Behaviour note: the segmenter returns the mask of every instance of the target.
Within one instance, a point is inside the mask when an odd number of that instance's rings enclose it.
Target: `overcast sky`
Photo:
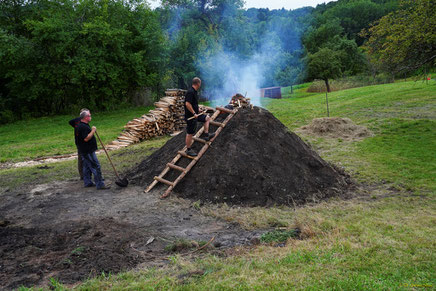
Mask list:
[[[252,8],[260,8],[279,9],[284,8],[288,10],[292,10],[306,6],[310,6],[314,7],[318,4],[331,2],[333,0],[245,0],[245,9]],[[150,6],[154,8],[160,5],[160,0],[149,0]]]

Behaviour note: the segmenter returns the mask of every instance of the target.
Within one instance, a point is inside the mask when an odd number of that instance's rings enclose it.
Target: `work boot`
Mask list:
[[[204,140],[208,141],[214,137],[215,135],[215,133],[206,133],[204,139]]]
[[[97,186],[93,183],[89,184],[88,184],[83,187],[89,188],[87,187],[93,187]]]
[[[195,157],[197,156],[197,153],[191,148],[187,150],[186,153],[186,154],[190,156]]]

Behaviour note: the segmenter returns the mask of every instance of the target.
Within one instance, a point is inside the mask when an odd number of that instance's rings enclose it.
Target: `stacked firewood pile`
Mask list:
[[[228,103],[230,104],[225,107],[237,108],[240,107],[253,107],[252,103],[251,105],[250,102],[250,98],[246,98],[241,94],[238,93],[233,96],[232,97],[230,102]]]
[[[112,141],[106,148],[113,149],[123,147],[154,137],[173,133],[181,130],[185,127],[184,114],[184,97],[186,93],[186,90],[176,89],[169,89],[165,91],[165,97],[162,97],[159,101],[154,103],[155,109],[148,111],[150,112],[128,122],[124,127],[123,131],[116,140]]]
[[[185,95],[187,91],[186,90],[178,89],[166,89],[165,93],[167,97],[163,97],[165,98],[169,98],[168,97],[177,99],[176,100],[174,106],[172,107],[173,113],[174,130],[172,131],[179,131],[183,129],[186,125],[186,121],[184,119],[184,105]]]

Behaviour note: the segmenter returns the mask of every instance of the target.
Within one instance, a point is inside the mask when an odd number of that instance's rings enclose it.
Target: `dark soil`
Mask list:
[[[59,280],[64,283],[73,283],[93,275],[101,274],[101,272],[114,273],[134,267],[146,259],[154,259],[156,253],[139,253],[130,246],[135,242],[143,242],[144,238],[130,225],[117,222],[107,218],[105,219],[95,219],[85,222],[70,222],[43,228],[25,228],[17,226],[0,228],[1,248],[0,258],[2,266],[0,274],[0,281],[10,283],[5,287],[17,287],[21,285],[26,285],[30,286],[43,279],[48,275]]]
[[[239,245],[249,245],[257,241],[266,230],[246,231],[238,225],[203,215],[193,206],[191,200],[180,199],[176,196],[197,200],[248,205],[299,204],[335,196],[344,196],[347,188],[351,185],[349,177],[324,161],[296,135],[290,132],[265,109],[242,109],[230,122],[205,155],[177,187],[170,199],[158,199],[165,188],[161,186],[146,194],[143,190],[184,145],[185,134],[179,134],[128,174],[131,182],[127,188],[119,188],[113,184],[110,190],[99,191],[92,188],[83,188],[82,181],[76,180],[39,185],[24,186],[18,189],[0,191],[0,289],[10,290],[22,286],[48,286],[50,277],[70,285],[102,273],[113,273],[138,267],[162,266],[168,262],[168,256],[173,254],[165,250],[175,242],[188,241],[187,245],[199,245],[199,241],[209,241],[214,237],[215,250],[225,252],[228,248]],[[178,165],[185,166],[189,161],[185,159]],[[168,179],[174,179],[176,173],[172,173]]]
[[[49,282],[49,278],[54,278],[65,284],[71,284],[98,275],[103,272],[112,274],[137,267],[158,267],[166,264],[169,256],[174,254],[164,249],[169,245],[181,240],[198,242],[208,241],[215,236],[214,244],[216,252],[238,245],[248,245],[267,230],[247,231],[238,226],[203,215],[191,206],[189,201],[173,197],[161,201],[158,192],[143,193],[144,188],[132,186],[120,188],[114,185],[110,190],[99,191],[92,188],[83,188],[82,181],[73,181],[33,186],[29,188],[6,192],[0,195],[0,290],[9,290],[23,286],[46,286]],[[187,250],[181,253],[193,251]]]
[[[327,163],[295,134],[291,132],[277,119],[265,109],[256,107],[253,109],[243,108],[233,117],[206,153],[184,179],[175,187],[174,192],[180,197],[210,202],[222,202],[252,206],[261,206],[277,204],[297,205],[315,201],[335,196],[344,196],[352,183],[350,177],[342,171]],[[129,177],[132,182],[142,186],[148,185],[176,155],[177,151],[184,147],[185,132],[168,141],[163,147],[147,158],[131,171]],[[172,170],[165,178],[171,181],[175,180],[179,172]],[[183,157],[176,165],[184,167],[191,161]],[[202,144],[194,142],[194,147],[198,152]],[[166,188],[160,187],[162,193]],[[212,126],[211,131],[217,129]]]

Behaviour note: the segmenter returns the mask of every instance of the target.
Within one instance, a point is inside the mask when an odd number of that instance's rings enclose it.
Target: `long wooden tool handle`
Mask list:
[[[108,159],[109,160],[112,167],[118,179],[120,179],[120,178],[113,164],[107,151],[98,134],[96,130],[95,133],[101,145],[105,152]]]
[[[195,118],[195,116],[193,116],[189,118],[186,120],[191,120]],[[198,116],[206,114],[203,112],[199,114],[198,115]]]

